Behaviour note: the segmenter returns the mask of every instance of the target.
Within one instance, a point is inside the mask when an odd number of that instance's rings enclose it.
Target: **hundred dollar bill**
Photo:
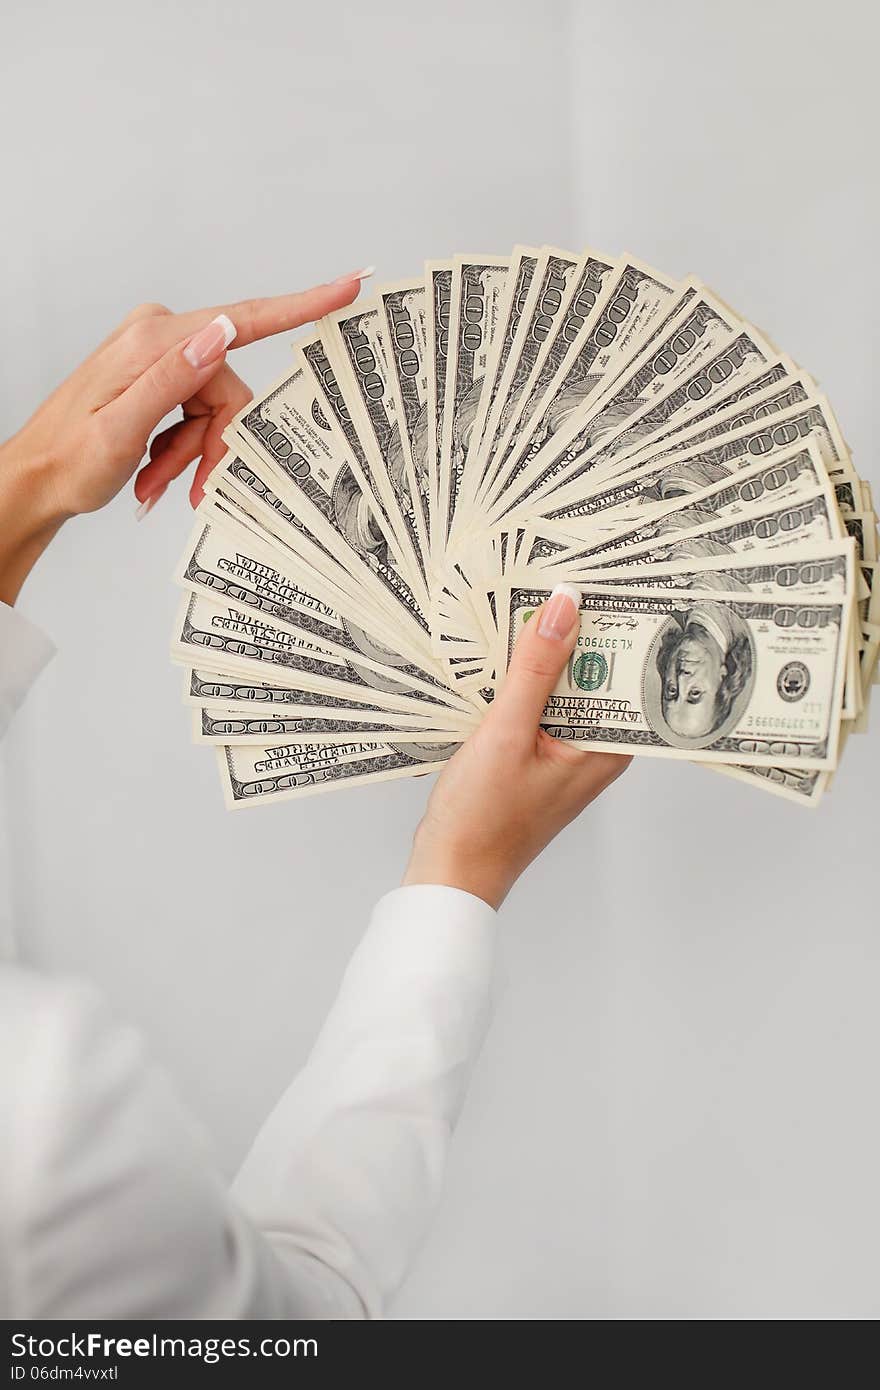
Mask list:
[[[503,496],[515,501],[522,492],[536,458],[551,456],[557,436],[563,436],[605,381],[614,379],[613,363],[622,363],[633,349],[651,334],[657,322],[696,293],[691,282],[677,283],[629,257],[615,275],[608,277],[598,300],[556,371],[533,415],[528,432],[518,450],[515,464],[501,472],[486,497],[493,517],[503,510]]]
[[[398,410],[393,389],[393,370],[386,338],[387,330],[379,301],[369,300],[355,303],[326,317],[321,323],[321,338],[339,369],[338,381],[348,405],[352,425],[357,428],[363,451],[369,456],[372,474],[383,490],[383,502],[400,539],[403,558],[415,572],[417,591],[427,599],[425,563],[420,544],[416,502],[413,497],[406,467]]]
[[[829,475],[836,481],[847,479],[857,481],[849,449],[827,397],[818,391],[807,373],[798,373],[740,406],[735,412],[724,412],[704,428],[688,429],[669,437],[661,446],[627,462],[627,470],[651,466],[660,461],[660,456],[676,458],[693,451],[700,452],[704,446],[733,435],[738,438],[747,426],[759,427],[763,424],[771,433],[767,437],[774,447],[784,447],[785,439],[784,426],[796,430],[802,436],[809,432],[814,434]]]
[[[383,535],[392,547],[421,608],[424,603],[424,593],[417,559],[411,551],[404,521],[397,503],[391,481],[384,469],[377,465],[375,450],[368,447],[362,439],[359,422],[352,418],[350,403],[346,398],[337,374],[344,364],[335,357],[332,362],[320,333],[300,341],[294,350],[294,361],[306,369],[306,375],[324,414],[340,441],[347,446],[348,461],[360,489],[369,500],[378,517]]]
[[[570,486],[589,469],[591,477],[618,473],[627,463],[627,455],[656,436],[687,421],[699,412],[707,400],[727,394],[731,383],[745,383],[765,377],[772,351],[754,329],[748,328],[723,342],[718,351],[703,361],[674,388],[661,393],[652,400],[645,400],[639,395],[644,381],[654,370],[653,362],[645,364],[640,375],[636,375],[607,406],[600,409],[590,426],[590,445],[577,469],[568,477]]]
[[[545,707],[543,726],[553,735],[588,749],[751,765],[784,765],[821,770],[835,766],[850,614],[845,603],[802,600],[787,602],[707,593],[673,594],[586,591],[581,602],[579,635],[571,660]],[[549,589],[516,589],[507,598],[504,654],[508,665],[519,632],[536,608],[549,598]]]
[[[392,385],[405,472],[413,502],[421,556],[424,561],[430,552],[430,519],[428,451],[428,365],[429,353],[427,289],[424,279],[393,284],[380,290],[378,296],[384,317],[389,358],[392,369]]]
[[[664,564],[617,565],[598,568],[580,577],[589,588],[609,585],[615,588],[718,591],[727,593],[742,592],[758,597],[785,600],[795,593],[818,599],[848,600],[856,591],[855,547],[851,539],[800,547],[794,552],[757,552],[685,559]],[[511,583],[526,585],[534,577],[525,572],[513,571],[508,577]]]
[[[363,556],[363,543],[354,544],[347,515],[338,505],[342,496],[357,497],[359,514],[372,534],[371,557],[379,553],[398,564],[392,534],[356,475],[356,468],[344,439],[325,411],[309,376],[302,366],[284,374],[263,397],[250,403],[223,433],[232,455],[239,454],[248,462],[259,462],[279,484],[283,482],[298,492],[301,528],[345,565]]]
[[[522,547],[525,563],[539,567],[549,575],[556,565],[565,571],[566,579],[575,582],[581,573],[599,566],[623,564],[662,564],[691,557],[731,555],[752,551],[784,549],[841,538],[842,530],[837,510],[826,486],[803,498],[771,504],[737,520],[717,519],[695,525],[689,509],[671,513],[646,523],[628,535],[629,544],[606,542],[600,547],[585,547],[579,550],[569,550],[561,539],[527,532]]]
[[[713,399],[709,408],[675,422],[640,444],[626,456],[625,463],[628,472],[689,447],[697,450],[715,438],[784,410],[817,395],[817,389],[811,377],[806,373],[788,369],[787,359],[781,358],[756,377]]]
[[[830,773],[782,767],[726,766],[718,764],[701,764],[710,770],[809,809],[818,807],[830,782]],[[840,583],[839,560],[833,560],[829,553],[813,552],[812,561],[800,553],[778,560],[781,567],[779,574],[768,577],[757,585],[762,593],[769,593],[771,586],[790,585],[790,592],[807,590],[820,597],[826,594],[836,597],[835,589]],[[851,685],[851,660],[848,664],[842,718],[850,716]],[[853,584],[849,569],[855,557],[853,543],[848,541],[846,592],[851,592]],[[811,395],[809,378],[805,378],[804,395]],[[842,753],[843,737],[842,730],[838,756]],[[641,573],[650,573],[646,566]]]
[[[288,800],[329,790],[340,785],[356,786],[438,771],[457,749],[458,744],[428,743],[419,745],[355,742],[345,745],[317,744],[304,746],[289,744],[257,748],[245,745],[232,745],[218,749],[218,761],[227,806],[231,809]]]
[[[322,716],[356,724],[382,721],[401,729],[430,729],[437,721],[439,715],[423,711],[406,714],[384,707],[381,692],[375,691],[375,701],[330,696],[326,692],[272,684],[243,677],[189,667],[185,674],[184,703],[215,712],[243,714],[259,718],[279,716],[289,719],[313,720]],[[449,711],[449,728],[457,726],[466,716]]]
[[[867,702],[871,685],[875,683],[880,663],[880,624],[861,624],[860,670],[862,698],[865,706],[861,713],[861,719],[856,727],[859,732],[867,731]]]
[[[430,662],[427,624],[422,610],[417,608],[418,628],[410,620],[410,611],[405,601],[405,586],[401,584],[401,594],[392,611],[390,604],[378,605],[366,572],[359,582],[344,570],[330,566],[303,526],[301,517],[302,503],[282,482],[269,481],[261,465],[235,457],[222,463],[209,480],[208,492],[214,507],[207,519],[225,523],[224,510],[238,522],[242,513],[252,529],[262,533],[264,541],[295,557],[310,575],[314,591],[353,620],[385,634],[392,643],[421,663]]]
[[[643,460],[660,452],[677,450],[686,442],[703,442],[753,420],[816,394],[817,388],[807,373],[799,371],[787,357],[781,355],[756,376],[735,383],[717,394],[711,394],[708,405],[703,402],[695,412],[672,420],[645,440],[640,442],[625,454],[627,468],[638,466]],[[763,413],[759,407],[765,402],[771,403]]]
[[[284,549],[293,551],[306,563],[319,570],[327,590],[357,591],[357,579],[343,559],[344,550],[339,537],[323,527],[320,516],[309,510],[309,504],[301,501],[265,459],[258,459],[240,440],[238,447],[227,452],[219,464],[208,476],[199,510],[205,518],[244,529],[259,539],[269,536]],[[284,538],[276,533],[275,512],[285,515]],[[375,600],[376,594],[364,595],[367,608]],[[295,511],[281,500],[280,493],[296,506]],[[361,593],[367,577],[363,573]]]
[[[834,484],[835,494],[838,504],[842,511],[854,513],[858,510],[857,490],[856,485],[853,481],[847,479]]]
[[[197,516],[200,521],[247,537],[248,544],[278,550],[314,579],[314,591],[327,606],[345,608],[346,604],[359,603],[358,611],[365,622],[376,621],[388,625],[388,611],[364,582],[360,583],[329,546],[319,539],[275,492],[276,487],[297,506],[297,499],[260,464],[250,464],[238,455],[228,454],[207,480],[205,494],[197,509]],[[253,478],[246,481],[244,475],[253,472]]]
[[[577,255],[555,248],[544,248],[536,264],[530,285],[524,297],[520,295],[521,305],[505,364],[499,366],[490,394],[485,393],[485,426],[475,451],[472,445],[473,463],[469,454],[467,470],[471,480],[470,496],[475,495],[485,480],[486,471],[510,425],[523,391],[530,380],[537,360],[567,299],[569,284],[581,264]]]
[[[356,662],[307,651],[298,637],[231,604],[216,603],[197,593],[186,594],[174,630],[172,655],[187,665],[219,666],[224,673],[310,689],[343,699],[374,701],[379,699],[390,708],[405,712],[462,706],[462,698],[450,691],[441,698],[391,680]]]
[[[826,772],[776,767],[753,766],[743,767],[713,763],[700,763],[701,767],[776,795],[807,808],[816,809],[828,785],[830,774]]]
[[[856,593],[855,547],[849,539],[828,545],[766,553],[752,552],[739,557],[731,556],[699,560],[692,559],[664,565],[612,566],[595,570],[583,581],[590,588],[605,587],[663,590],[691,590],[747,593],[769,599],[788,600],[800,594],[819,600],[831,599],[849,602]],[[842,718],[854,719],[859,709],[857,656],[852,646],[848,653]]]
[[[858,605],[858,617],[861,622],[880,623],[880,567],[875,563],[860,561],[858,565],[858,569],[862,585]]]
[[[764,460],[788,455],[797,444],[813,442],[824,475],[839,457],[821,401],[807,401],[772,416],[741,426],[699,447],[690,445],[656,459],[649,459],[636,470],[597,486],[587,497],[574,490],[570,499],[561,491],[551,497],[544,508],[548,519],[561,524],[583,520],[590,530],[589,518],[600,517],[603,525],[626,525],[617,512],[650,514],[663,508],[670,500],[685,497],[715,483],[735,477]]]
[[[855,541],[860,560],[874,563],[878,557],[876,523],[873,515],[846,512],[842,514],[842,520],[846,531]]]
[[[444,702],[448,689],[444,681],[408,660],[375,635],[321,601],[301,576],[284,566],[280,553],[251,542],[247,534],[199,523],[193,531],[175,575],[182,586],[221,602],[233,602],[241,609],[265,617],[300,639],[303,646],[350,662],[390,682],[391,689],[418,689]]]
[[[439,507],[440,543],[444,544],[451,531],[466,457],[480,402],[488,360],[500,323],[500,313],[510,269],[510,258],[484,257],[457,260],[452,282],[448,362],[440,450]]]
[[[592,253],[585,253],[573,270],[557,307],[555,286],[551,286],[547,296],[539,295],[538,306],[540,312],[534,335],[540,345],[531,372],[522,386],[518,402],[486,468],[477,495],[489,495],[498,479],[500,487],[527,443],[537,410],[566,355],[596,307],[608,277],[613,274],[616,263]]]
[[[316,376],[300,365],[276,383],[266,395],[250,403],[223,435],[232,450],[244,446],[245,459],[265,461],[285,481],[288,496],[295,495],[299,525],[307,525],[344,565],[373,591],[378,587],[391,612],[405,607],[409,621],[425,629],[421,608],[404,573],[392,527],[375,504],[374,494],[363,486],[363,474],[332,414],[328,399]],[[329,387],[331,374],[328,363],[324,378]],[[315,363],[323,358],[313,351]]]
[[[469,497],[474,491],[473,486],[468,491],[468,480],[481,458],[487,429],[512,356],[522,320],[528,306],[532,289],[547,260],[547,252],[533,247],[516,246],[513,251],[498,313],[498,321],[486,359],[484,381],[469,442],[462,485],[462,497]]]
[[[439,482],[441,467],[440,455],[447,374],[452,280],[455,266],[453,261],[427,261],[425,269],[426,291],[428,298],[427,339],[428,358],[427,365],[427,449],[429,520],[432,554],[445,543],[445,531],[441,540],[439,536]]]
[[[396,628],[387,614],[369,601],[368,592],[353,593],[346,572],[326,566],[302,533],[291,508],[267,487],[260,492],[261,479],[255,478],[255,472],[246,467],[239,467],[234,481],[224,470],[221,484],[208,491],[199,508],[199,515],[204,521],[227,528],[241,526],[243,517],[247,522],[243,529],[264,545],[278,549],[284,562],[308,577],[308,589],[320,600],[358,625],[383,636],[387,645],[397,647],[417,663],[436,672],[436,664],[422,645],[411,642],[405,624],[399,621]],[[236,485],[240,482],[249,486],[258,495],[248,495]],[[340,578],[349,582],[339,584]]]
[[[456,256],[335,313],[299,341],[290,370],[223,431],[230,451],[208,478],[195,529],[174,577],[187,594],[173,637],[195,738],[220,754],[229,804],[252,804],[339,785],[416,775],[466,739],[490,706],[510,655],[512,591],[537,598],[560,581],[586,589],[591,640],[583,633],[545,726],[559,739],[685,759],[798,804],[814,806],[831,784],[834,760],[852,733],[864,731],[880,646],[877,528],[870,488],[858,475],[838,423],[812,378],[693,277],[669,280],[634,260],[520,245],[509,257]]]
[[[393,740],[397,743],[424,743],[429,740],[462,742],[474,727],[451,729],[398,726],[386,721],[363,721],[358,723],[334,717],[306,718],[295,716],[259,716],[232,710],[213,710],[204,706],[194,714],[193,730],[195,742],[227,745],[248,744],[265,748],[268,743],[286,742],[295,745],[323,743],[332,744],[350,743],[354,740],[377,742]]]
[[[706,548],[712,537],[702,536],[690,544],[686,541],[681,544],[682,559],[669,558],[650,564],[643,556],[630,565],[618,564],[578,572],[577,582],[591,588],[608,585],[618,588],[677,590],[688,589],[747,592],[764,597],[785,599],[794,593],[803,593],[814,598],[847,600],[862,597],[863,579],[857,574],[855,549],[850,539],[823,545],[798,544],[794,550],[787,544],[776,553],[745,547],[744,554],[709,554]],[[857,656],[853,649],[849,650],[842,715],[849,720],[858,714]],[[524,568],[505,575],[506,582],[524,584],[534,582],[532,572]],[[733,550],[727,546],[715,546],[719,550]]]
[[[312,392],[331,432],[342,446],[360,487],[379,518],[384,532],[399,547],[400,537],[395,529],[393,507],[390,512],[387,504],[390,490],[386,479],[376,472],[364,447],[338,379],[338,364],[332,361],[319,330],[294,345],[294,363],[303,369],[308,389]]]
[[[248,546],[279,553],[288,569],[294,568],[307,580],[310,593],[329,608],[339,612],[360,627],[384,636],[386,645],[408,652],[411,644],[400,626],[396,628],[386,607],[381,607],[365,583],[358,584],[347,569],[342,567],[270,488],[260,494],[258,490],[259,481],[255,476],[248,476],[249,488],[239,488],[243,461],[235,456],[233,465],[224,462],[209,480],[205,495],[197,510],[199,521],[235,535],[244,534]],[[425,650],[413,643],[413,653]],[[245,474],[251,475],[249,465],[244,465]]]
[[[832,488],[814,443],[808,438],[802,446],[780,454],[771,461],[760,460],[730,476],[723,476],[683,495],[672,494],[647,511],[647,517],[631,510],[621,517],[619,526],[613,529],[598,528],[595,522],[571,520],[558,521],[556,526],[570,528],[573,534],[583,531],[582,541],[572,540],[572,549],[580,556],[589,553],[595,555],[597,564],[614,563],[614,555],[631,550],[656,534],[650,530],[652,522],[666,523],[679,532],[751,515],[770,498],[778,506],[812,494],[821,487],[836,536],[843,533]]]
[[[527,491],[531,501],[578,478],[605,443],[605,438],[624,426],[631,416],[641,413],[730,346],[741,325],[740,320],[721,305],[708,291],[692,289],[685,305],[667,321],[615,380],[608,384],[590,406],[575,414],[554,440],[552,447],[538,455],[520,480],[521,491]],[[753,344],[753,355],[745,359],[747,366],[753,365],[754,353],[762,352],[762,365],[767,359],[759,345]]]

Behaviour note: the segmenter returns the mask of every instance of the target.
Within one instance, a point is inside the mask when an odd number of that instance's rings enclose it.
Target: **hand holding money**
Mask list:
[[[629,757],[606,753],[586,754],[549,736],[540,726],[544,707],[571,655],[579,631],[577,594],[562,585],[535,614],[516,644],[504,689],[477,731],[446,765],[433,791],[416,834],[404,884],[441,884],[469,891],[497,909],[518,877],[553,837],[627,768]]]
[[[228,452],[205,481],[206,494],[175,578],[185,590],[173,635],[173,656],[187,667],[185,691],[197,740],[214,746],[228,806],[238,808],[438,770],[506,703],[517,636],[560,582],[584,592],[577,643],[543,710],[543,729],[561,747],[685,759],[810,807],[826,792],[849,734],[865,730],[880,641],[877,531],[870,488],[858,475],[832,408],[810,376],[692,275],[677,281],[632,258],[517,245],[508,256],[460,256],[427,262],[424,273],[329,314],[294,348],[291,366],[223,429]]]

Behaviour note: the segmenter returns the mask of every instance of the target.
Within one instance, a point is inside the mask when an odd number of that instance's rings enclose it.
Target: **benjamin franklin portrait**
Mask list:
[[[728,606],[702,599],[682,607],[668,618],[657,633],[647,657],[645,675],[645,714],[653,729],[669,746],[687,749],[706,748],[734,727],[746,705],[755,679],[754,651],[746,623]]]
[[[416,484],[421,498],[426,499],[428,491],[427,455],[427,401],[420,408],[414,423],[411,440],[412,461]],[[404,449],[400,428],[395,428],[388,445],[386,456],[388,473],[398,498],[408,510],[412,501],[404,453]]]
[[[363,493],[352,471],[345,465],[338,474],[333,488],[332,499],[333,514],[338,530],[355,551],[366,557],[373,557],[379,564],[386,566],[389,562],[388,547],[369,502]]]
[[[654,504],[695,493],[730,476],[733,470],[729,466],[702,460],[681,460],[662,469],[650,487],[646,487],[639,497],[638,505]]]
[[[342,621],[345,632],[355,647],[363,656],[392,668],[407,668],[410,664],[407,658],[389,647],[377,638],[343,616]],[[369,667],[360,665],[355,659],[349,657],[347,664],[355,672],[365,685],[377,690],[407,695],[412,694],[412,688],[405,681],[401,682],[384,673],[380,673]]]
[[[469,450],[485,378],[481,376],[474,381],[462,399],[454,418],[452,434],[452,468],[461,471]]]
[[[659,518],[653,527],[653,537],[657,542],[657,549],[650,552],[650,559],[655,562],[733,554],[733,547],[721,537],[721,533],[708,531],[701,533],[689,534],[702,524],[707,527],[718,518],[715,514],[697,506],[692,506]],[[680,539],[674,540],[675,535],[680,535]]]

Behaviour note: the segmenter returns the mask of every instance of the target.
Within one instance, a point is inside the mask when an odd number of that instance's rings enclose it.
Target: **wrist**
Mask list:
[[[23,431],[0,446],[0,599],[13,605],[29,572],[68,516],[58,508],[52,461],[33,445]]]
[[[489,853],[472,853],[460,847],[420,841],[417,834],[401,886],[427,885],[444,886],[459,889],[481,899],[494,909],[498,909],[515,881],[516,875],[502,856]]]

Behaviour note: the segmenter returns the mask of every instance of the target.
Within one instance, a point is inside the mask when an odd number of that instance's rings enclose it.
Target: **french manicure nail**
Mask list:
[[[375,266],[371,265],[362,269],[339,276],[331,282],[334,285],[347,285],[356,281],[362,281],[372,276],[375,272]]]
[[[554,587],[541,615],[538,631],[541,638],[557,641],[562,641],[568,637],[576,620],[581,601],[581,593],[574,585],[563,583]]]
[[[225,314],[220,314],[190,339],[183,351],[184,356],[191,366],[198,369],[216,361],[235,338],[237,330],[229,317]]]
[[[135,514],[136,521],[140,522],[147,516],[164,494],[167,489],[167,483],[160,488],[141,503],[137,508]]]

